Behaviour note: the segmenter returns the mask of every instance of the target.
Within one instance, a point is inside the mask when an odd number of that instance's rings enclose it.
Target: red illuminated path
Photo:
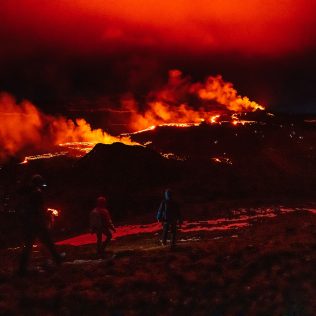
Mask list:
[[[316,209],[291,209],[282,207],[280,208],[252,209],[252,212],[255,212],[255,215],[248,215],[249,211],[244,209],[235,211],[233,218],[222,218],[210,220],[191,222],[184,222],[180,230],[181,232],[185,233],[205,231],[232,231],[249,226],[258,219],[271,218],[287,213],[297,211],[308,211],[316,215]],[[156,233],[162,230],[160,223],[150,223],[152,224],[138,225],[130,225],[118,226],[115,233],[113,235],[113,240],[132,235],[151,233]],[[58,242],[57,245],[63,245],[80,246],[95,243],[95,234],[86,233]]]

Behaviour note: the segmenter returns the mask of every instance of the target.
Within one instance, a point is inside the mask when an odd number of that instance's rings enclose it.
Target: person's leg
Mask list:
[[[101,231],[97,231],[96,233],[97,241],[97,254],[101,254],[102,252],[102,233]]]
[[[27,271],[27,267],[30,257],[31,254],[34,241],[34,236],[32,232],[30,231],[25,232],[23,249],[21,255],[19,264],[19,268],[18,272],[20,275],[24,275]]]
[[[43,245],[48,249],[52,256],[56,264],[60,264],[62,261],[62,259],[55,246],[52,240],[49,232],[47,228],[45,227],[41,227],[39,233],[39,238]]]
[[[171,248],[175,247],[176,243],[177,228],[177,224],[176,223],[172,223],[171,226]]]
[[[112,234],[109,229],[105,229],[104,232],[104,233],[106,237],[106,239],[103,244],[102,247],[103,253],[105,250],[105,249],[109,244],[112,238]]]
[[[163,244],[166,245],[167,239],[169,228],[169,223],[165,222],[163,225],[162,241]]]

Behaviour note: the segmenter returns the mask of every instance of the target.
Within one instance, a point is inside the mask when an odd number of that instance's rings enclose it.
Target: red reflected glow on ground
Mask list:
[[[159,223],[152,223],[154,224],[138,225],[132,225],[120,226],[116,228],[116,232],[114,233],[113,234],[113,240],[131,235],[134,235],[148,233],[154,233],[160,230],[161,230],[161,224]],[[95,239],[96,239],[95,235],[90,233],[86,233],[88,234],[84,234],[62,241],[58,242],[57,245],[67,245],[78,246],[95,243]]]
[[[233,211],[233,218],[221,218],[209,220],[192,222],[185,221],[179,230],[184,233],[208,231],[211,232],[233,231],[247,227],[251,225],[256,221],[262,219],[273,218],[286,213],[297,211],[307,211],[316,215],[316,209],[299,209],[279,207],[280,208],[250,209],[251,210],[244,209]],[[113,235],[113,240],[132,235],[156,233],[161,231],[162,227],[161,223],[150,223],[152,224],[138,225],[126,225],[117,227],[117,231]],[[57,245],[66,245],[79,246],[96,243],[96,239],[95,234],[84,234],[65,240],[58,242]],[[253,213],[253,215],[249,215],[249,213]]]

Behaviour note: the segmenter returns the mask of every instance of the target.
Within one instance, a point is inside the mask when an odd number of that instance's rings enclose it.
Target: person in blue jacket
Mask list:
[[[174,248],[176,243],[177,227],[182,224],[182,218],[178,203],[173,199],[171,190],[167,188],[164,192],[163,200],[160,204],[157,214],[157,220],[162,223],[163,227],[162,238],[162,244],[165,245],[167,244],[167,239],[169,231],[171,232],[171,248]]]

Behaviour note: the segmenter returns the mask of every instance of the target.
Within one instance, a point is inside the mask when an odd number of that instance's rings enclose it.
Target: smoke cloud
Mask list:
[[[4,93],[0,93],[0,116],[1,120],[0,129],[0,145],[1,149],[0,154],[0,159],[2,159],[9,155],[15,154],[18,150],[31,144],[36,144],[40,142],[41,138],[41,134],[40,132],[43,125],[42,116],[35,106],[25,100],[18,105],[15,100],[11,95]]]
[[[0,95],[0,117],[1,121],[0,128],[0,160],[4,160],[9,157],[23,152],[25,150],[48,150],[61,143],[72,142],[100,142],[110,144],[114,142],[119,141],[129,144],[132,143],[128,137],[118,138],[110,135],[100,129],[93,129],[83,118],[73,121],[64,117],[56,117],[42,113],[37,107],[28,101],[24,101],[17,103],[14,97],[7,93],[2,92]]]
[[[142,108],[140,104],[131,96],[125,97],[122,101],[122,108],[130,111],[129,126],[134,130],[147,128],[153,125],[157,125],[165,123],[188,123],[186,122],[198,123],[202,120],[209,122],[214,115],[230,112],[246,112],[251,111],[262,110],[265,108],[254,101],[250,101],[248,97],[243,97],[238,94],[232,83],[224,81],[220,75],[207,77],[204,82],[192,82],[189,76],[184,76],[180,70],[170,70],[168,82],[160,88],[148,93],[146,105]]]

